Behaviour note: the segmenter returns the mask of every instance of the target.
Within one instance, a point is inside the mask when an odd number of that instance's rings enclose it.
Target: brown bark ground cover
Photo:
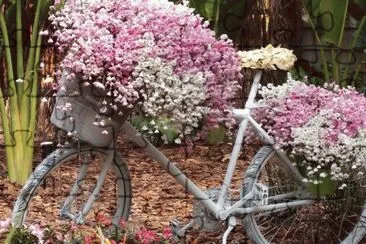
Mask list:
[[[130,225],[138,227],[143,226],[153,230],[162,231],[169,223],[171,219],[177,218],[186,222],[190,219],[192,212],[193,197],[186,193],[183,187],[175,183],[175,180],[169,175],[156,163],[144,154],[142,150],[133,146],[134,145],[119,142],[119,151],[123,156],[129,168],[132,180],[133,190],[132,208],[129,221]],[[172,161],[176,163],[183,172],[203,189],[215,188],[221,185],[226,169],[231,148],[229,144],[224,144],[217,146],[208,146],[200,144],[196,146],[192,155],[186,158],[184,153],[180,148],[174,147],[170,147],[160,148],[163,153]],[[10,217],[14,202],[21,187],[13,184],[6,179],[4,156],[4,151],[0,151],[0,220]],[[221,243],[222,233],[200,233],[197,231],[190,231],[183,242],[188,243]],[[242,183],[243,175],[250,158],[242,155],[238,163],[236,172],[233,179],[233,190],[231,193],[234,198],[238,196],[238,191]],[[230,243],[248,243],[243,230],[241,226],[237,226],[234,232],[230,234]],[[56,212],[52,219],[48,219],[49,224],[56,226],[56,228],[67,231],[70,223],[60,220]],[[94,231],[94,225],[87,225],[83,227],[87,231]],[[36,158],[37,163],[41,159],[39,149]],[[54,195],[52,200],[57,201],[57,195]],[[93,208],[92,215],[96,213],[97,209]],[[33,211],[42,211],[42,209],[37,209]],[[108,191],[108,187],[103,188]]]

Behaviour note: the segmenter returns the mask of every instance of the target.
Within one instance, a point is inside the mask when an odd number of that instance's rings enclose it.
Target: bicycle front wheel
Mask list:
[[[366,230],[366,212],[365,208],[366,188],[366,182],[365,177],[359,178],[354,183],[349,183],[350,187],[341,191],[336,191],[330,195],[324,196],[309,196],[304,198],[301,194],[290,194],[296,192],[301,192],[301,185],[294,179],[293,174],[281,166],[279,157],[272,147],[266,146],[261,148],[255,156],[245,175],[242,191],[242,197],[254,190],[254,195],[253,200],[247,203],[247,207],[286,203],[286,207],[279,209],[272,208],[271,210],[248,214],[243,218],[243,225],[249,237],[257,243],[358,243],[365,241],[364,237]],[[313,204],[296,206],[290,204],[296,201],[309,199],[313,200]]]
[[[114,153],[112,164],[106,174],[103,185],[98,194],[94,195],[92,194],[102,173],[108,153],[106,150],[87,146],[79,148],[64,148],[56,150],[43,160],[37,167],[22,189],[18,197],[13,210],[12,221],[17,227],[24,224],[27,226],[37,224],[42,227],[51,225],[54,228],[62,228],[63,225],[69,225],[71,221],[81,224],[85,221],[85,225],[95,225],[97,220],[97,215],[101,210],[104,216],[112,222],[118,224],[121,219],[128,220],[131,203],[131,182],[128,170],[119,153]],[[86,205],[93,207],[91,208],[85,208]],[[86,204],[89,200],[90,204]]]

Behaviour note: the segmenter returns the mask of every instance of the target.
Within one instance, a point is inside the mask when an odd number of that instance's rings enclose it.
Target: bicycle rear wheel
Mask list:
[[[17,226],[24,224],[28,226],[31,224],[37,224],[42,227],[50,225],[57,229],[69,225],[71,221],[82,223],[92,226],[96,224],[96,216],[101,210],[106,217],[111,219],[114,224],[118,224],[121,219],[127,220],[129,215],[132,195],[131,190],[131,182],[128,170],[119,153],[114,153],[113,161],[105,177],[103,185],[99,193],[95,197],[92,207],[90,211],[84,208],[85,204],[96,187],[96,184],[100,176],[108,154],[106,150],[86,146],[79,148],[64,148],[56,150],[43,160],[41,164],[37,167],[22,189],[18,197],[13,210],[12,221]],[[84,212],[85,219],[78,218],[81,212]]]
[[[348,183],[349,187],[342,191],[338,191],[328,196],[310,197],[315,201],[311,204],[294,207],[288,207],[277,210],[265,211],[246,215],[243,220],[243,225],[249,237],[257,243],[358,243],[365,241],[364,237],[366,230],[366,212],[365,207],[366,189],[366,181],[364,177]],[[257,206],[261,205],[261,200],[260,192],[265,188],[268,193],[268,198],[264,197],[268,204],[287,203],[297,200],[303,200],[295,196],[279,198],[275,197],[284,194],[294,192],[301,188],[300,184],[293,179],[293,175],[280,165],[280,159],[271,146],[266,146],[261,148],[255,156],[244,177],[244,184],[242,190],[242,196],[248,194],[253,188],[257,189],[257,193],[252,201],[247,204],[247,207]]]

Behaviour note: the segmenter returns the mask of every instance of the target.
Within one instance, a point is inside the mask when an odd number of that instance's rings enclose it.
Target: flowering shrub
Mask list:
[[[262,88],[260,92],[262,99],[258,102],[269,107],[262,107],[254,111],[254,117],[261,122],[274,138],[278,147],[289,149],[292,156],[301,156],[303,160],[297,163],[306,170],[307,180],[315,184],[322,183],[322,179],[328,177],[336,181],[343,181],[362,176],[366,166],[366,114],[364,110],[366,106],[366,97],[351,88],[335,89],[331,90],[306,84],[302,82],[294,80],[289,76],[287,82],[280,86],[274,86],[270,84]],[[341,188],[346,185],[342,184]]]
[[[238,81],[241,77],[240,70],[240,61],[231,42],[225,35],[219,40],[215,39],[214,32],[209,29],[207,22],[203,22],[201,17],[193,14],[193,10],[184,5],[176,5],[166,0],[97,0],[93,1],[81,0],[69,0],[61,10],[55,12],[50,18],[55,29],[54,35],[59,51],[65,55],[60,67],[68,72],[66,82],[72,82],[76,78],[80,79],[80,84],[86,86],[90,85],[104,91],[102,97],[105,111],[110,108],[121,115],[125,110],[139,104],[144,114],[154,118],[161,117],[169,119],[180,133],[180,138],[191,134],[205,116],[206,125],[211,126],[221,123],[231,124],[233,118],[227,116],[235,91],[239,88]],[[60,89],[64,89],[62,83]]]

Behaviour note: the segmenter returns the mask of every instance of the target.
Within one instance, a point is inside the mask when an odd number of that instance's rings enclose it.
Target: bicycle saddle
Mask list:
[[[266,48],[257,49],[249,51],[239,51],[238,54],[241,59],[241,65],[243,68],[260,69],[279,70],[277,69],[284,70],[288,70],[293,67],[294,63],[297,59],[292,50],[284,48],[278,47],[274,47],[270,44],[265,47]]]

